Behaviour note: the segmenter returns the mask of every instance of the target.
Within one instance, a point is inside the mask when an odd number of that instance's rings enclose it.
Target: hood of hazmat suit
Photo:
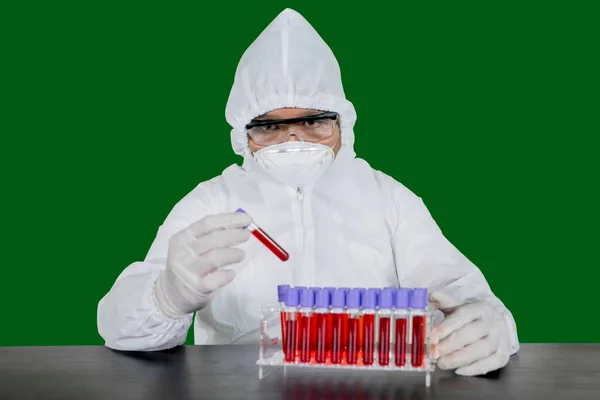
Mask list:
[[[232,165],[216,178],[200,184],[174,207],[162,226],[144,262],[134,263],[123,272],[111,290],[100,303],[98,322],[100,332],[109,347],[128,350],[168,348],[183,342],[192,317],[169,319],[158,311],[152,300],[152,285],[161,270],[165,268],[169,237],[207,215],[233,211],[241,207],[291,255],[285,264],[253,238],[240,246],[246,253],[245,261],[230,267],[238,273],[232,282],[216,292],[210,306],[196,313],[194,332],[195,344],[257,343],[261,304],[277,302],[277,285],[333,287],[427,287],[430,291],[441,290],[462,301],[487,300],[504,314],[513,333],[512,346],[514,352],[518,347],[515,324],[510,313],[494,295],[480,271],[445,238],[419,197],[389,176],[371,168],[367,162],[356,157],[353,147],[356,115],[353,105],[345,98],[339,66],[331,50],[311,25],[297,12],[286,9],[274,19],[244,53],[238,66],[226,108],[226,117],[231,127],[231,141],[234,152],[244,158],[242,166]],[[341,149],[330,167],[315,181],[302,187],[293,187],[278,181],[260,167],[249,150],[245,125],[259,115],[285,106],[338,112],[341,125]]]

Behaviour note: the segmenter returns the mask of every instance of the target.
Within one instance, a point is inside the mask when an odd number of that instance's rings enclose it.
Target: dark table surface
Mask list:
[[[397,372],[331,371],[288,368],[285,375],[281,369],[259,381],[257,365],[258,346],[189,346],[156,353],[125,353],[112,351],[103,347],[14,347],[0,348],[0,399],[174,399],[313,399],[438,399],[600,399],[600,344],[579,345],[525,344],[505,369],[484,377],[467,378],[455,376],[452,372],[438,370],[434,373],[431,388],[425,388],[423,374]]]

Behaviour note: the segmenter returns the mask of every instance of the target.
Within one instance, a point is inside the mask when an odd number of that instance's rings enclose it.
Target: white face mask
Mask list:
[[[259,165],[276,179],[285,184],[296,186],[303,186],[313,182],[324,173],[334,160],[335,156],[332,148],[323,144],[293,141],[290,141],[276,145],[269,146],[258,151],[253,155]]]

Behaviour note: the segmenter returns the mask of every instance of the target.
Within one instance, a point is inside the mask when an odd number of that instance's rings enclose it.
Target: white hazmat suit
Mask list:
[[[156,350],[169,348],[183,343],[192,320],[192,313],[176,319],[161,313],[154,302],[153,289],[158,276],[165,270],[169,240],[174,234],[208,215],[232,212],[241,207],[291,255],[284,264],[255,239],[248,240],[239,246],[245,253],[245,260],[231,266],[236,274],[233,281],[215,292],[207,306],[196,313],[194,331],[196,344],[223,344],[244,342],[240,338],[259,328],[261,304],[277,302],[277,285],[333,287],[427,287],[431,292],[439,291],[460,303],[483,302],[501,315],[507,326],[507,341],[511,354],[518,350],[516,327],[511,314],[493,294],[481,272],[445,238],[420,198],[388,175],[372,169],[366,161],[355,157],[353,128],[356,118],[353,106],[345,97],[338,64],[331,50],[305,19],[293,10],[287,9],[278,16],[249,47],[240,61],[226,109],[227,120],[233,128],[231,134],[233,150],[244,158],[243,166],[231,165],[219,176],[196,187],[174,207],[161,227],[144,261],[134,263],[125,269],[98,306],[98,329],[109,348],[127,350]],[[340,117],[342,146],[333,163],[316,181],[301,187],[288,186],[276,180],[259,166],[249,150],[245,125],[252,119],[272,110],[286,107],[305,108],[337,112]]]

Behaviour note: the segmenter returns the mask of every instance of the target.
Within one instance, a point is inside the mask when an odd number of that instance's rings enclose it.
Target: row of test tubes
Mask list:
[[[277,288],[281,310],[280,314],[284,357],[286,363],[299,363],[370,366],[377,365],[384,367],[393,366],[399,367],[426,368],[427,351],[427,289],[387,288],[325,288],[293,287],[282,285]]]

